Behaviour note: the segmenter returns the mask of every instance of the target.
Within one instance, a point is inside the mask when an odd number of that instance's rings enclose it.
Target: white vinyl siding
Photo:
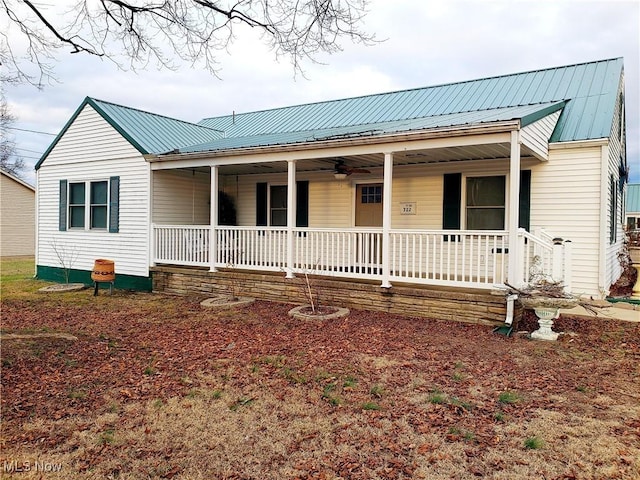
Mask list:
[[[625,133],[622,129],[621,121],[624,117],[624,112],[620,112],[620,95],[623,90],[624,79],[621,79],[618,95],[616,99],[612,128],[608,148],[608,158],[604,159],[607,163],[607,176],[602,180],[608,184],[609,180],[612,176],[615,182],[614,197],[607,195],[607,199],[602,204],[608,213],[613,207],[617,210],[613,218],[607,215],[606,237],[604,241],[605,256],[603,277],[604,283],[603,288],[608,291],[609,287],[620,277],[622,270],[618,256],[624,245],[623,200],[623,194],[619,187],[620,178],[619,169],[621,157],[625,158]],[[609,233],[613,229],[615,233],[615,242],[609,242]],[[612,227],[610,223],[612,219],[615,223]]]
[[[38,173],[39,224],[37,265],[61,268],[55,249],[66,252],[68,258],[74,257],[69,268],[90,271],[96,258],[114,259],[116,273],[148,277],[148,259],[149,211],[148,206],[149,166],[140,153],[135,149],[112,127],[90,107],[86,106],[46,158]],[[103,180],[113,175],[120,175],[119,202],[119,233],[110,233],[105,230],[77,230],[59,231],[59,180],[66,180],[70,183],[88,181]]]
[[[521,139],[522,143],[529,147],[532,151],[539,159],[546,160],[548,159],[548,141],[551,136],[562,111],[557,111],[521,129]]]
[[[153,204],[152,213],[153,223],[169,225],[207,225],[210,221],[210,174],[191,170],[161,170],[152,172],[153,184]]]
[[[1,195],[0,204],[1,208],[0,215],[0,231],[1,239],[0,256],[11,256],[34,255],[35,249],[35,191],[1,173],[0,191]]]
[[[572,276],[573,280],[573,291],[577,294],[599,295],[598,274],[599,251],[600,183],[601,147],[596,146],[587,148],[551,149],[549,161],[536,165],[532,168],[531,203],[531,227],[534,232],[539,228],[543,228],[553,237],[572,240],[573,258]]]

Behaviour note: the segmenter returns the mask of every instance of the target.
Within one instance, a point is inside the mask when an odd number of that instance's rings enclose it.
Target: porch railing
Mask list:
[[[508,276],[508,233],[503,231],[449,230],[406,230],[392,229],[389,238],[389,277],[391,281],[425,284],[463,286],[487,288],[506,283]],[[339,229],[323,228],[294,228],[292,273],[304,272],[323,275],[379,280],[383,279],[382,229],[374,228]],[[217,226],[216,231],[216,249],[213,266],[217,268],[230,267],[255,270],[285,271],[289,268],[287,264],[288,232],[286,227],[261,227]],[[210,257],[210,226],[153,225],[153,263],[201,266],[211,266]],[[565,243],[561,251],[554,245],[522,230],[519,234],[519,248],[522,279],[510,279],[511,283],[526,284],[537,267],[555,277],[565,279],[571,271],[566,267],[567,248]]]
[[[505,281],[507,270],[508,234],[503,231],[467,231],[461,230],[453,231],[447,230],[435,231],[393,230],[390,237],[391,257],[390,261],[391,278],[400,281],[431,284],[489,286],[496,284],[501,284]]]

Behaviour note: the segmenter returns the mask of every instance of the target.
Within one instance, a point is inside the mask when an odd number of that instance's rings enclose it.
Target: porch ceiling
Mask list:
[[[394,166],[428,164],[457,161],[464,161],[494,159],[510,159],[510,146],[508,142],[483,145],[478,145],[428,149],[399,152],[394,152]],[[347,166],[358,168],[378,168],[383,166],[384,154],[355,155],[340,157],[330,157],[300,160],[296,165],[297,171],[320,171],[333,172],[335,163],[338,158],[342,159]],[[220,175],[237,175],[275,173],[283,173],[287,171],[287,161],[277,161],[275,162],[253,163],[219,166]],[[525,145],[521,145],[521,157],[533,157],[534,153]],[[203,171],[208,171],[208,167],[203,167]]]

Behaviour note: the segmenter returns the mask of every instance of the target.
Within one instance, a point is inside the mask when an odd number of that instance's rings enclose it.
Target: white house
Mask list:
[[[0,169],[0,256],[4,257],[13,256],[33,256],[35,252],[35,188],[23,180],[10,173]]]
[[[208,118],[193,124],[87,97],[37,164],[38,223],[37,270],[39,278],[58,279],[61,266],[52,246],[74,252],[73,280],[87,281],[95,258],[114,259],[118,286],[181,290],[172,281],[185,286],[212,284],[223,278],[219,271],[231,267],[236,272],[258,272],[279,282],[306,270],[342,282],[376,285],[382,295],[406,286],[485,292],[497,285],[526,283],[533,262],[577,293],[601,297],[622,272],[616,256],[623,244],[622,199],[626,171],[623,60],[618,58],[430,87]],[[236,221],[219,222],[220,190],[234,201]],[[269,281],[259,287],[267,292]],[[189,284],[188,276],[200,279]]]

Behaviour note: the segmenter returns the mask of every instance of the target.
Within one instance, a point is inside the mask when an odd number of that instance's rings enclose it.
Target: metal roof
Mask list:
[[[625,210],[628,213],[635,212],[640,212],[640,184],[628,184],[627,189],[626,207]]]
[[[223,137],[223,133],[211,127],[191,123],[95,99],[89,99],[89,103],[110,123],[133,142],[142,153],[164,153],[178,148],[185,145],[209,141]]]
[[[90,105],[143,154],[181,153],[297,143],[350,136],[379,135],[442,127],[451,127],[517,119],[524,126],[560,109],[561,114],[549,142],[560,142],[606,138],[610,135],[623,69],[623,58],[611,59],[435,86],[238,114],[207,118],[195,124],[87,97],[36,165],[37,169],[86,105]]]
[[[145,154],[153,153],[158,154],[176,150],[182,146],[206,142],[223,137],[223,133],[210,127],[191,123],[152,113],[91,98],[87,96],[82,103],[45,152],[35,167],[36,171],[83,109],[89,105],[133,145],[140,153]]]
[[[246,137],[276,133],[297,132],[383,123],[387,122],[466,113],[563,101],[568,101],[550,141],[561,142],[609,137],[612,126],[616,99],[623,69],[623,58],[605,60],[422,88],[252,112],[208,118],[198,123],[225,131],[225,137]]]
[[[204,151],[212,151],[301,143],[351,137],[358,137],[390,134],[437,128],[472,125],[511,120],[520,120],[525,125],[540,118],[563,108],[565,102],[555,102],[543,104],[501,108],[492,110],[475,111],[421,118],[399,120],[339,127],[287,132],[270,133],[237,137],[229,137],[202,144],[179,149],[181,153],[188,153]]]

